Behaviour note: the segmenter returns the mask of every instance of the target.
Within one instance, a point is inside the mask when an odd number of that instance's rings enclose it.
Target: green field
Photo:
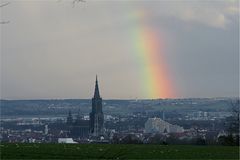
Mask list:
[[[151,145],[117,144],[1,144],[1,159],[239,159],[239,147],[225,146],[204,146],[182,145]]]

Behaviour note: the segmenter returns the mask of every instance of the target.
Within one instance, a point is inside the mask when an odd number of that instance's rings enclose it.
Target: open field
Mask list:
[[[1,147],[1,159],[239,159],[239,148],[230,146],[203,146],[181,145],[168,145],[170,146],[162,145],[136,145],[132,144],[128,145],[122,144],[10,144],[2,143],[0,149]]]

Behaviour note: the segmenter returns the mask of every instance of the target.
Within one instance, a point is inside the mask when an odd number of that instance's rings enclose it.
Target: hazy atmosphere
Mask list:
[[[0,8],[1,12],[1,21],[10,21],[5,24],[0,24],[1,32],[1,99],[40,99],[45,98],[49,99],[72,98],[91,98],[93,95],[95,76],[98,75],[100,91],[101,96],[105,99],[160,98],[214,97],[230,97],[239,95],[239,6],[238,1],[231,0],[221,1],[197,1],[153,1],[89,1],[76,3],[66,0],[47,0],[43,1],[31,0],[14,0],[8,5]]]

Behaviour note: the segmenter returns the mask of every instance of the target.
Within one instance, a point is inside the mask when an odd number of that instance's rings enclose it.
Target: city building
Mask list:
[[[82,138],[88,138],[89,136],[89,120],[84,120],[83,117],[80,116],[80,113],[78,113],[78,115],[76,119],[72,124],[70,128],[70,135],[71,137]]]
[[[89,120],[84,120],[82,116],[80,115],[80,111],[79,111],[77,116],[76,119],[74,119],[71,113],[71,112],[70,110],[67,118],[66,126],[67,124],[67,129],[69,132],[68,136],[75,138],[88,138],[89,136]]]
[[[49,125],[45,125],[44,134],[47,135],[48,133],[48,129],[49,131],[48,126]]]
[[[72,140],[74,139],[71,138],[58,138],[58,143],[67,143],[71,144],[78,143]]]
[[[95,137],[101,137],[99,136],[103,135],[103,128],[104,116],[102,110],[102,99],[100,96],[99,90],[97,76],[96,78],[94,95],[92,99],[92,110],[90,114],[89,113],[90,120],[85,120],[83,116],[82,118],[79,112],[78,115],[76,119],[74,119],[71,113],[71,111],[69,111],[66,124],[67,124],[69,133],[69,136],[76,138],[87,138],[90,136],[88,135]]]
[[[73,119],[70,109],[69,112],[67,119],[67,124],[70,125],[73,123]]]
[[[94,95],[92,99],[92,112],[90,114],[90,132],[91,136],[98,137],[102,135],[103,135],[103,130],[104,116],[102,110],[102,98],[100,96],[98,84],[98,80],[96,75],[96,77],[95,88]]]
[[[160,118],[149,118],[145,124],[145,133],[179,133],[184,132],[184,131],[183,127],[179,127],[181,126],[171,124],[165,121]]]

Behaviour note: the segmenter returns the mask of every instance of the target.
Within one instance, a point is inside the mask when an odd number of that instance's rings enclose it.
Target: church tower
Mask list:
[[[92,99],[92,112],[90,114],[90,134],[97,137],[103,134],[103,128],[104,116],[102,110],[102,98],[100,96],[98,84],[98,80],[96,75],[96,77],[95,88],[94,95]]]

